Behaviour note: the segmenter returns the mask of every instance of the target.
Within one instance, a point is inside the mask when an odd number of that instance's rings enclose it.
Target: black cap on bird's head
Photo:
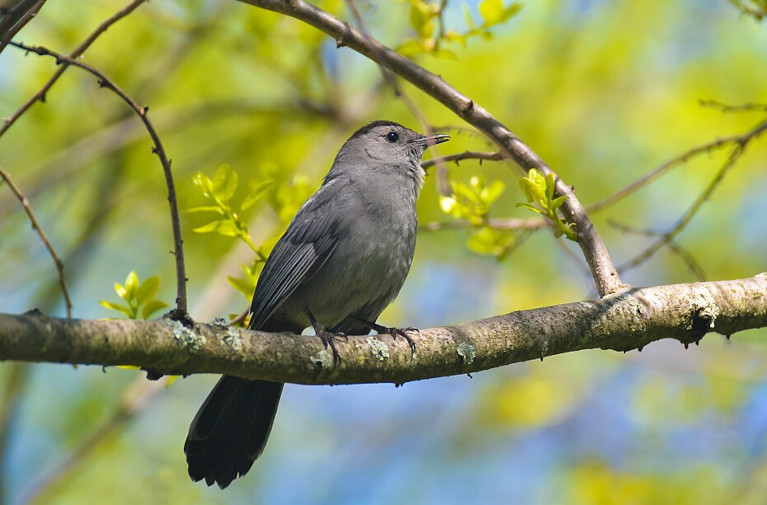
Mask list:
[[[346,142],[340,150],[336,161],[344,157],[360,159],[375,163],[386,163],[396,165],[406,164],[420,166],[421,159],[426,148],[451,139],[448,135],[423,135],[392,121],[380,120],[369,123],[357,130]]]
[[[395,122],[387,120],[376,120],[360,128],[351,136],[349,140],[367,135],[374,131],[384,130],[389,127],[385,138],[391,143],[397,143],[400,139],[400,130],[404,130],[412,134],[412,138],[407,139],[406,142],[426,147],[450,140],[450,135],[438,134],[428,136],[422,135]]]

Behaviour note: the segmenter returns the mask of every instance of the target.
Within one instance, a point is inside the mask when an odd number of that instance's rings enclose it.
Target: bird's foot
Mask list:
[[[414,340],[409,336],[407,332],[417,332],[420,336],[420,331],[414,327],[407,327],[402,329],[398,328],[383,328],[388,331],[384,332],[389,334],[396,340],[397,336],[400,336],[404,338],[408,344],[411,350],[411,360],[413,359],[415,354],[416,348],[416,344]]]
[[[322,329],[315,329],[316,335],[321,341],[326,351],[329,345],[331,349],[333,357],[333,364],[335,365],[341,362],[341,358],[336,347],[335,342],[337,340],[344,339],[345,343],[348,339],[347,336],[342,332],[335,333]]]
[[[420,336],[420,331],[414,327],[399,328],[382,326],[375,323],[365,322],[375,331],[379,334],[390,334],[395,340],[399,336],[403,337],[407,342],[411,350],[411,361],[414,357],[416,348],[416,342],[409,336],[407,332],[417,332]]]

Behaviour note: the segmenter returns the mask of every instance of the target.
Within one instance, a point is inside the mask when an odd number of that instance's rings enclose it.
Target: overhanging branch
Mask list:
[[[343,361],[335,366],[317,338],[256,332],[223,326],[199,324],[193,332],[174,321],[72,320],[45,317],[37,314],[15,315],[0,314],[0,359],[107,365],[134,365],[165,373],[220,373],[250,378],[308,384],[402,382],[472,372],[584,349],[633,350],[664,338],[674,338],[686,344],[699,341],[707,332],[717,332],[728,336],[738,331],[767,326],[767,273],[752,278],[726,281],[671,285],[634,289],[617,296],[517,312],[463,324],[422,330],[415,338],[418,348],[413,360],[404,339],[393,340],[388,336],[356,336],[337,343]]]
[[[454,88],[439,76],[422,67],[371,37],[364,34],[345,22],[314,5],[302,0],[239,0],[241,2],[296,18],[324,32],[335,39],[338,46],[346,46],[402,77],[441,103],[494,142],[525,171],[534,168],[546,174],[553,172],[543,159],[510,130],[479,104]],[[556,175],[557,193],[568,198],[560,208],[568,222],[576,224],[578,240],[599,292],[603,296],[617,293],[629,287],[621,281],[605,245],[576,196],[574,190]]]

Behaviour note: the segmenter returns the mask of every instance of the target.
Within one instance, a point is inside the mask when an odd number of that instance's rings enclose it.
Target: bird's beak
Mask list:
[[[437,135],[425,136],[414,140],[411,142],[420,145],[424,145],[428,147],[450,140],[450,136],[443,134],[439,134]]]

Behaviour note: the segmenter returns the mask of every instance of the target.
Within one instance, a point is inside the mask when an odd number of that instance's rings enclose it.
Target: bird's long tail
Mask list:
[[[230,376],[223,376],[205,400],[191,424],[184,448],[188,465],[189,474],[194,481],[204,479],[209,486],[215,482],[223,489],[229,485],[233,479],[246,473],[264,449],[273,423],[284,384],[265,381],[252,381]]]

